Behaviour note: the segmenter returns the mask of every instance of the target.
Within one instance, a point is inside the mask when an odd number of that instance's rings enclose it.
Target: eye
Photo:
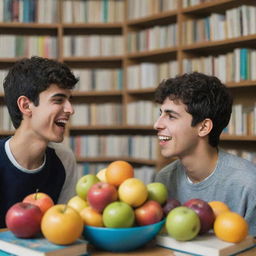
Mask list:
[[[62,98],[54,98],[53,101],[55,104],[59,104],[63,103],[64,99]]]

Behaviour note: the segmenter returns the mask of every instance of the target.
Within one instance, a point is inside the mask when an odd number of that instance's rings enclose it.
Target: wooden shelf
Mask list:
[[[182,65],[183,59],[188,58],[222,54],[228,52],[232,49],[246,47],[256,49],[256,34],[224,40],[195,43],[188,45],[181,44],[183,36],[182,31],[183,22],[190,18],[200,18],[208,16],[212,13],[223,13],[228,9],[240,6],[246,4],[256,6],[256,0],[214,0],[189,7],[183,8],[180,0],[177,10],[166,11],[156,14],[134,19],[127,20],[127,16],[123,22],[109,23],[56,23],[52,24],[30,23],[0,23],[0,34],[44,35],[46,34],[56,36],[59,49],[58,60],[64,62],[72,68],[84,68],[88,69],[101,68],[121,68],[124,70],[123,75],[123,89],[119,91],[90,91],[86,92],[74,91],[73,94],[74,103],[99,103],[106,102],[121,103],[124,107],[123,113],[124,119],[122,125],[108,126],[104,125],[94,126],[68,126],[68,135],[72,136],[90,134],[99,135],[103,134],[110,135],[157,135],[152,125],[148,126],[132,125],[127,125],[125,118],[126,105],[133,101],[153,99],[155,88],[129,89],[126,84],[127,68],[131,65],[147,62],[159,63],[177,60],[178,64],[178,73],[182,73]],[[90,35],[94,34],[105,35],[123,35],[125,43],[128,37],[128,33],[135,31],[137,32],[150,27],[165,25],[177,23],[179,31],[177,35],[178,41],[177,46],[138,52],[128,52],[125,44],[125,50],[124,54],[120,56],[68,57],[63,57],[63,39],[65,35]],[[238,82],[226,82],[227,86],[234,92],[234,98],[238,98],[241,102],[245,101],[246,92],[251,96],[250,102],[256,102],[256,81],[245,80]],[[239,145],[243,142],[250,144],[256,142],[256,136],[239,136],[223,134],[220,139],[224,142]],[[135,164],[142,164],[154,166],[158,169],[164,165],[166,160],[164,160],[160,157],[156,160],[137,159],[122,157],[123,159]],[[96,157],[98,158],[77,158],[78,162],[87,162],[91,163],[104,162],[110,162],[122,158]],[[8,68],[16,61],[21,58],[0,58],[0,68]],[[0,136],[8,136],[13,134],[13,132],[0,131]],[[0,96],[0,103],[3,104],[3,92]],[[59,20],[63,20],[61,16]]]
[[[172,11],[168,11],[157,14],[152,15],[143,17],[140,18],[127,20],[126,24],[131,27],[138,27],[142,28],[156,25],[156,23],[159,24],[163,24],[175,22],[177,19],[177,10],[170,10]]]
[[[156,165],[156,161],[154,160],[142,159],[138,159],[124,156],[114,157],[99,157],[101,156],[94,158],[85,157],[87,158],[80,157],[76,157],[78,162],[96,163],[103,162],[110,162],[122,159],[123,160],[128,162],[132,164],[147,165],[152,165],[152,166]]]

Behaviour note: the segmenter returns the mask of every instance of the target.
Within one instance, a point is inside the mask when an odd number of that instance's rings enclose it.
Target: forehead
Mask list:
[[[41,96],[45,97],[43,96],[51,97],[58,96],[69,97],[71,94],[71,89],[67,89],[61,88],[57,85],[56,84],[52,84],[47,88],[48,89],[40,93],[40,97]]]
[[[171,110],[175,111],[179,113],[186,112],[186,106],[182,101],[178,99],[172,100],[168,97],[164,100],[164,101],[161,107],[162,112],[163,111],[167,110]]]

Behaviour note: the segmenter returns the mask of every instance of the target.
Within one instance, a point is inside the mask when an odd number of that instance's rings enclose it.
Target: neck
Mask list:
[[[43,162],[44,158],[45,151],[48,144],[44,141],[37,139],[32,135],[30,131],[25,131],[22,129],[18,128],[15,133],[15,134],[10,140],[10,149],[16,161],[23,167],[29,170],[35,169],[41,166]]]
[[[210,175],[215,169],[217,163],[218,157],[218,152],[217,148],[214,148],[210,146],[206,146],[208,147],[204,147],[201,151],[201,149],[195,152],[191,155],[185,157],[180,159],[182,163],[185,167],[186,171],[186,173],[189,178],[193,183],[197,183],[202,181]]]

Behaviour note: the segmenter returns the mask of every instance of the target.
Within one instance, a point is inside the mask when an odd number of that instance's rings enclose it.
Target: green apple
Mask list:
[[[117,201],[112,203],[111,203],[107,206],[106,207],[103,212],[103,222],[105,227],[116,228],[124,228],[133,226],[135,220],[135,216],[133,208],[131,206],[124,202]]]
[[[168,191],[165,185],[161,183],[157,182],[152,182],[154,183],[150,183],[147,185],[148,195],[148,200],[152,200],[156,201],[162,205],[163,204],[167,201],[168,195]]]
[[[96,175],[91,174],[87,174],[87,175],[82,176],[78,181],[76,185],[76,192],[78,196],[85,200],[87,200],[87,193],[91,186],[99,182],[101,182],[100,181]]]
[[[167,231],[169,235],[177,240],[184,241],[190,240],[197,236],[199,232],[200,228],[200,221],[199,217],[194,210],[191,209],[185,206],[180,206],[175,208],[168,213],[165,225]]]

